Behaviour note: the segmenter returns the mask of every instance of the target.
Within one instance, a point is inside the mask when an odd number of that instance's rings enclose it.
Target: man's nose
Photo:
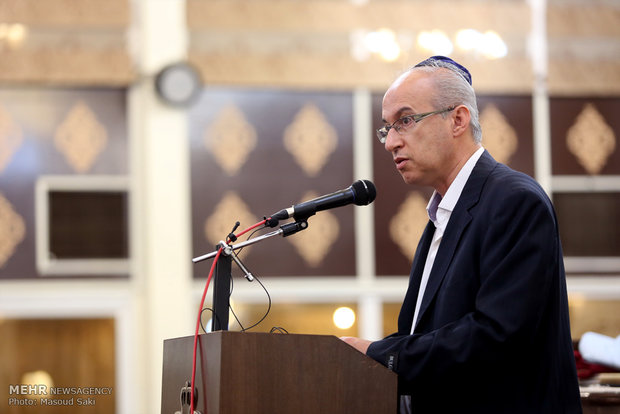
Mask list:
[[[391,152],[398,148],[402,147],[402,135],[397,132],[395,128],[391,128],[388,132],[384,145],[386,151]]]

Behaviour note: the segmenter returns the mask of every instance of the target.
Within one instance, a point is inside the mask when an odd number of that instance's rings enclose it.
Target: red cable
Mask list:
[[[214,273],[215,267],[223,248],[219,248],[212,264],[202,297],[200,304],[194,338],[193,347],[193,360],[192,371],[191,384],[190,407],[190,413],[193,414],[194,412],[194,393],[195,383],[196,363],[197,357],[196,353],[197,349],[197,343],[199,334],[199,330],[201,317],[201,313],[204,303],[210,282]],[[206,412],[206,406],[205,408],[205,414]]]
[[[239,233],[235,235],[237,238],[241,236],[249,231],[254,229],[255,228],[265,224],[267,220],[268,219],[265,219],[261,221],[246,229]]]
[[[213,261],[202,296],[199,308],[193,345],[193,359],[191,383],[190,406],[190,414],[194,414],[194,397],[195,379],[197,355],[197,345],[201,318],[201,314],[208,289],[211,280],[215,269],[216,264],[224,248],[220,247]],[[237,238],[251,230],[264,224],[267,220],[263,220],[235,235]],[[205,414],[207,411],[207,407],[205,407]]]

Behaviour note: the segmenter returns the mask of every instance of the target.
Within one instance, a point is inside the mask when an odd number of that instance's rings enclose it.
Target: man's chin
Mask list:
[[[414,185],[418,184],[418,177],[415,176],[410,173],[404,172],[399,172],[404,182],[409,185]]]

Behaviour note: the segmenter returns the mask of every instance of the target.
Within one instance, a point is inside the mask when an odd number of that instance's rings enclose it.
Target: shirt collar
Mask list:
[[[435,190],[427,206],[427,212],[430,219],[437,225],[437,210],[439,209],[444,210],[450,213],[454,210],[454,208],[475,165],[484,151],[484,147],[480,147],[468,160],[463,166],[446,192],[445,196],[443,197]]]

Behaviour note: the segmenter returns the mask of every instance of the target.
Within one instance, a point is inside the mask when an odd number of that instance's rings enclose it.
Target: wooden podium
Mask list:
[[[305,413],[312,414],[373,413],[397,414],[397,376],[380,364],[346,344],[334,336],[260,333],[218,331],[200,335],[197,350],[197,363],[195,384],[197,397],[194,410],[204,414],[246,414]],[[189,413],[189,386],[182,390],[187,381],[191,381],[193,346],[193,336],[164,340],[162,402],[161,414]]]

